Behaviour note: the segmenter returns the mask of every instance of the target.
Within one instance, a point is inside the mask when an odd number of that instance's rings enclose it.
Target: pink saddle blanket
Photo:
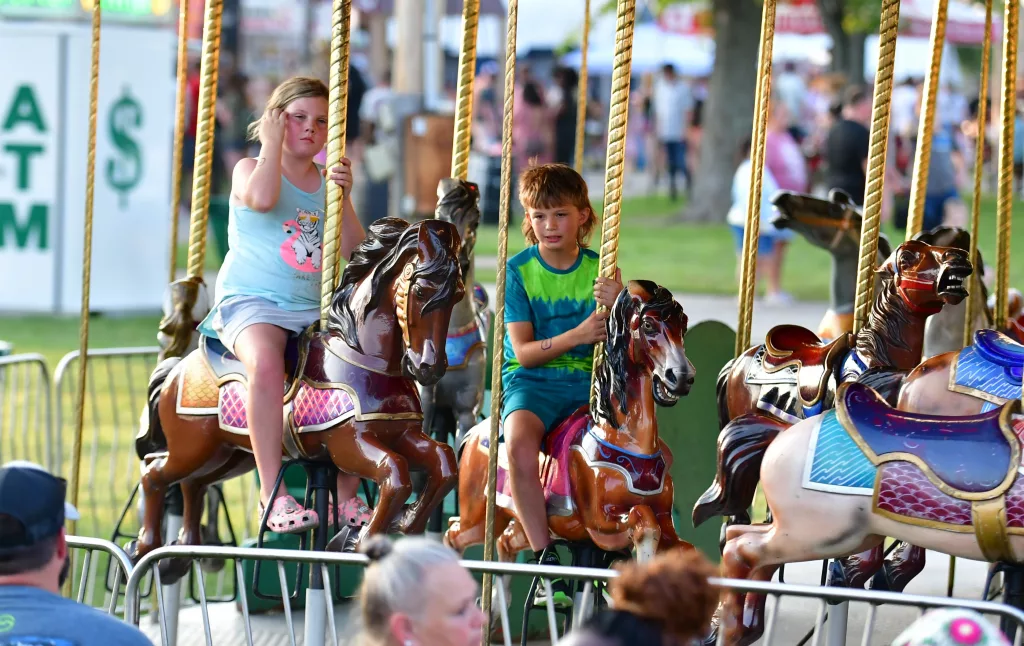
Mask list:
[[[541,480],[549,515],[570,516],[574,511],[569,473],[570,453],[574,444],[578,444],[591,422],[587,406],[582,406],[554,429],[545,437],[542,447],[544,453],[541,457]],[[514,509],[507,459],[499,459],[497,479],[497,501],[500,506],[509,509]],[[503,444],[499,449],[500,454],[506,452]]]

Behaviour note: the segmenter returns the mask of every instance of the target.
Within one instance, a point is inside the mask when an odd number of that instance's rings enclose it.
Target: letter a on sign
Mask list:
[[[41,133],[45,133],[46,129],[40,109],[34,93],[29,85],[19,85],[16,91],[15,96],[3,122],[3,131],[11,131],[20,123],[24,122],[29,124]]]

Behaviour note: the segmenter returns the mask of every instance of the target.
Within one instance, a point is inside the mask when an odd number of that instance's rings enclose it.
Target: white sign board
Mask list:
[[[50,312],[76,315],[80,309],[88,134],[90,43],[88,24],[32,26],[0,22],[0,59],[19,63],[0,68],[0,110],[17,109],[15,127],[6,133],[0,120],[0,311]],[[114,25],[102,28],[98,101],[90,310],[116,312],[160,309],[169,263],[170,183],[173,131],[175,34],[171,29]],[[32,104],[28,104],[23,86],[31,81]],[[19,178],[17,171],[27,164],[30,175]],[[10,153],[10,144],[21,146],[19,154]],[[31,105],[38,105],[39,118],[35,117]],[[12,209],[15,217],[4,217]]]
[[[0,38],[0,60],[9,61],[0,70],[0,310],[49,311],[53,310],[56,257],[56,230],[58,222],[58,141],[61,111],[57,80],[60,68],[58,38],[54,36],[22,36],[3,34]]]

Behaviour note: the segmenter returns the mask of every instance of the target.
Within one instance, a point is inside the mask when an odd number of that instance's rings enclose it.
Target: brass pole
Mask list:
[[[976,263],[979,232],[984,155],[986,141],[985,134],[988,116],[987,109],[990,68],[993,3],[989,0],[986,3],[985,32],[983,41],[977,124],[976,158],[974,172],[974,188],[972,200],[970,243],[970,256],[972,263]],[[981,268],[979,263],[972,275],[970,292],[965,305],[965,322],[963,334],[963,346],[967,348],[972,342],[973,321],[978,308],[985,308],[987,304],[980,302]]]
[[[90,68],[85,210],[84,215],[83,260],[78,376],[75,415],[75,435],[74,439],[71,478],[69,483],[71,504],[77,506],[79,499],[80,469],[84,420],[85,395],[88,363],[89,314],[91,275],[91,264],[94,204],[98,101],[99,85],[101,2],[96,0],[92,3],[91,28],[91,57]],[[70,520],[69,533],[74,535],[76,522]]]
[[[462,24],[463,28],[463,36],[459,58],[459,73],[457,89],[455,129],[452,158],[452,177],[465,181],[468,175],[473,111],[473,93],[476,69],[476,53],[479,16],[479,0],[464,0]]]
[[[884,0],[880,19],[878,59],[874,91],[872,120],[862,223],[853,327],[853,333],[859,332],[867,322],[874,297],[874,272],[876,268],[889,134],[892,88],[900,4],[900,0]]]
[[[197,135],[195,156],[187,270],[187,276],[202,279],[205,262],[212,169],[214,161],[214,134],[222,16],[223,10],[223,0],[206,0],[200,74],[201,79],[198,100]]]
[[[175,114],[174,149],[172,153],[171,206],[171,226],[169,282],[174,282],[176,278],[176,264],[178,244],[179,214],[181,203],[181,189],[184,148],[184,135],[186,127],[186,106],[188,59],[188,37],[187,30],[190,1],[180,0],[178,28],[179,35],[177,67],[177,88]]]
[[[581,47],[581,62],[577,92],[577,116],[574,158],[574,166],[576,171],[582,174],[585,153],[586,119],[588,100],[588,53],[591,17],[590,12],[591,0],[585,0],[585,14]]]
[[[759,83],[756,87],[751,150],[751,176],[746,227],[744,233],[741,261],[741,282],[739,290],[739,318],[734,352],[736,357],[744,352],[750,344],[754,296],[756,289],[756,270],[758,247],[765,145],[767,117],[770,104],[773,42],[775,25],[776,0],[765,0],[763,8],[760,44],[757,70]]]
[[[1003,77],[1001,101],[1001,122],[999,153],[999,178],[997,204],[997,266],[995,286],[996,304],[994,314],[995,329],[1003,330],[1008,326],[1009,310],[1008,300],[1011,220],[1014,192],[1013,174],[1014,156],[1013,148],[1015,131],[1017,54],[1019,3],[1005,1],[1003,44]]]
[[[505,332],[505,290],[508,234],[512,194],[512,138],[513,104],[515,73],[518,0],[509,0],[508,5],[501,162],[495,311],[493,339],[492,386],[490,423],[487,497],[485,515],[484,561],[493,561],[495,557],[494,535],[499,427],[501,406],[503,352]],[[487,620],[485,637],[488,641],[491,630],[491,607],[493,579],[489,573],[483,576],[483,609]]]
[[[333,0],[330,71],[328,145],[327,168],[339,166],[345,154],[346,144],[350,38],[351,0]],[[340,279],[341,245],[342,238],[344,193],[343,189],[332,181],[328,181],[326,186],[327,206],[324,234],[321,293],[321,306],[320,329],[326,330],[329,311],[335,290]]]
[[[915,153],[915,160],[910,199],[910,207],[906,229],[906,240],[910,240],[922,230],[927,185],[934,128],[936,101],[940,84],[940,73],[942,54],[945,40],[948,0],[935,0],[935,5],[930,39],[931,49],[930,67],[924,81],[922,103]]]
[[[631,78],[633,38],[636,8],[636,0],[618,0],[617,10],[615,51],[609,112],[603,216],[598,276],[615,279],[617,267],[617,256],[625,163],[626,141]],[[598,342],[594,347],[592,370],[591,401],[596,401],[597,395],[597,374],[604,355],[604,343]],[[598,310],[602,311],[606,308],[598,306]]]

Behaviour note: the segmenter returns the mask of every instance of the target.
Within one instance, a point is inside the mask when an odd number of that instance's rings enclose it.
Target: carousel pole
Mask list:
[[[328,120],[327,167],[332,168],[339,165],[346,152],[349,53],[350,55],[351,0],[333,0]],[[341,247],[343,224],[344,190],[334,182],[329,181],[326,186],[327,204],[324,231],[321,295],[320,330],[326,330],[329,311],[335,289],[340,280]]]
[[[502,387],[501,372],[503,360],[501,350],[504,346],[505,328],[505,295],[508,234],[512,194],[512,132],[518,8],[518,0],[508,0],[502,139],[501,170],[498,231],[495,311],[493,339],[492,386],[489,443],[487,496],[485,512],[484,561],[495,560],[494,528],[495,524],[498,447]],[[484,643],[489,643],[493,617],[491,611],[492,601],[493,575],[484,573],[482,589],[483,610],[487,619],[484,636]]]
[[[470,153],[471,132],[473,111],[473,91],[476,69],[476,53],[479,16],[479,0],[464,0],[462,22],[462,40],[459,58],[459,71],[456,100],[455,133],[453,143],[451,177],[464,181],[467,179]]]
[[[767,117],[770,104],[773,42],[775,26],[776,0],[764,0],[757,71],[758,83],[755,90],[755,102],[751,142],[751,174],[746,225],[744,229],[743,246],[741,257],[741,280],[739,292],[739,316],[734,354],[738,357],[750,346],[754,296],[756,289],[756,268],[760,218]]]
[[[1014,156],[1014,133],[1016,105],[1017,43],[1018,35],[1019,3],[1005,1],[1003,44],[1003,74],[1001,94],[1001,126],[1000,130],[997,211],[997,267],[995,289],[994,327],[999,331],[1007,328],[1009,315],[1009,304],[1008,300],[1011,220],[1014,191],[1013,179]]]
[[[618,0],[616,20],[616,35],[609,114],[602,230],[598,275],[605,278],[614,279],[617,271],[617,256],[625,163],[626,141],[632,65],[632,53],[636,6],[636,0]],[[604,342],[598,342],[594,347],[591,392],[591,405],[592,409],[598,396],[597,387],[597,374],[604,355]],[[598,311],[605,311],[604,307],[598,306]]]
[[[977,125],[976,158],[974,172],[974,187],[972,201],[970,232],[970,258],[973,264],[977,255],[983,173],[983,165],[985,146],[985,134],[988,115],[987,106],[989,85],[993,4],[992,0],[986,0],[985,31],[983,41]],[[981,291],[976,288],[981,282],[980,264],[970,278],[973,284],[965,305],[965,322],[963,334],[963,347],[969,346],[972,341],[972,324],[978,308],[986,308],[986,304],[979,301]],[[948,596],[952,596],[952,586],[948,586]]]
[[[190,1],[180,0],[178,31],[179,35],[177,67],[177,86],[175,116],[174,145],[172,161],[171,198],[171,226],[169,283],[173,283],[176,279],[179,220],[179,213],[181,205],[181,188],[184,147],[184,135],[186,127],[186,106],[188,59],[188,22]]]
[[[581,61],[577,92],[577,116],[574,161],[574,169],[582,175],[584,164],[586,125],[586,119],[588,100],[588,55],[591,15],[590,8],[591,0],[585,0],[585,12],[581,46]]]
[[[931,51],[930,67],[924,81],[922,106],[915,152],[915,162],[910,197],[910,207],[906,229],[906,240],[910,240],[922,230],[923,225],[924,209],[932,143],[935,127],[935,110],[940,81],[941,60],[945,40],[948,0],[935,0],[935,5],[930,39]]]
[[[863,216],[860,243],[853,327],[853,334],[858,333],[867,322],[874,296],[874,275],[879,238],[890,121],[891,101],[896,44],[898,31],[900,0],[884,0],[882,5],[879,34],[879,47],[874,90],[873,107]]]
[[[91,8],[91,59],[90,66],[86,178],[83,249],[83,265],[81,295],[81,316],[77,389],[75,411],[75,431],[69,488],[71,504],[77,507],[79,500],[80,476],[86,383],[88,362],[89,316],[93,222],[94,218],[94,200],[99,82],[101,7],[101,0],[93,0]],[[77,523],[73,519],[69,524],[68,534],[74,534]]]

